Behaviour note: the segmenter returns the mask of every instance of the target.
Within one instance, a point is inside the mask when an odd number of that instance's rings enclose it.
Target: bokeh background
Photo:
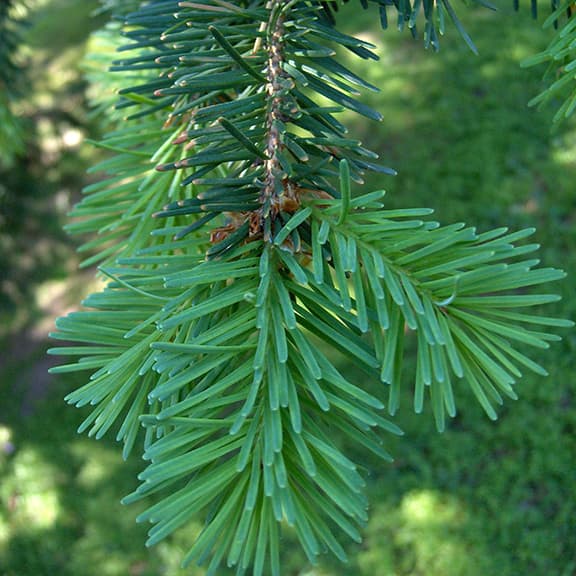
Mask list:
[[[14,108],[23,122],[26,153],[0,170],[0,576],[202,576],[202,568],[179,569],[179,562],[199,525],[191,526],[149,551],[144,546],[146,527],[135,524],[139,506],[122,507],[118,500],[136,487],[136,475],[143,466],[136,456],[123,463],[118,446],[109,439],[97,442],[75,434],[84,414],[63,404],[63,396],[82,381],[77,377],[49,377],[48,334],[56,317],[76,307],[83,296],[96,286],[93,269],[78,271],[77,239],[70,239],[60,228],[84,185],[98,177],[85,172],[102,154],[83,141],[103,133],[105,121],[90,105],[89,95],[104,87],[86,85],[86,54],[96,48],[91,35],[106,19],[92,14],[99,4],[94,0],[35,0],[19,59],[27,68],[26,85]],[[432,207],[442,223],[465,221],[483,230],[505,224],[513,229],[535,226],[543,264],[565,268],[569,277],[554,288],[564,299],[547,312],[576,319],[576,121],[552,129],[553,106],[536,112],[526,104],[541,88],[542,69],[520,70],[519,61],[545,47],[551,36],[529,17],[527,5],[518,14],[503,0],[498,14],[461,5],[459,12],[481,55],[474,56],[451,27],[437,54],[424,50],[422,42],[392,28],[385,33],[378,29],[374,12],[365,14],[354,2],[341,15],[345,30],[366,37],[379,46],[380,63],[349,62],[382,92],[364,99],[385,115],[380,126],[348,115],[350,129],[400,173],[396,178],[371,177],[368,187],[387,188],[389,207]],[[576,568],[576,335],[568,330],[562,342],[536,357],[550,370],[547,378],[527,374],[518,386],[520,399],[501,408],[499,422],[490,423],[463,386],[459,394],[459,413],[442,436],[436,433],[431,414],[413,415],[409,396],[410,360],[406,375],[407,390],[396,421],[407,434],[389,445],[397,460],[391,466],[345,446],[366,469],[372,507],[363,545],[349,545],[350,562],[343,567],[329,560],[312,568],[289,536],[283,543],[286,576],[575,576]],[[352,366],[342,366],[350,378],[360,379]]]

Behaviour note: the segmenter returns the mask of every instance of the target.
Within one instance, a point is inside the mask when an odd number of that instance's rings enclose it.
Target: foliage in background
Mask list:
[[[571,18],[575,7],[573,1],[569,0],[561,3],[557,1],[553,2],[553,11],[543,24],[544,29],[556,28],[554,37],[546,49],[538,54],[526,59],[521,65],[528,67],[543,63],[548,63],[545,79],[549,86],[529,102],[532,106],[545,103],[550,101],[561,102],[554,117],[554,122],[558,122],[571,116],[576,109],[576,18]]]
[[[85,180],[85,168],[95,161],[93,151],[87,147],[79,149],[83,134],[94,129],[87,119],[84,92],[84,83],[77,64],[83,50],[86,34],[103,24],[91,15],[97,4],[96,0],[79,3],[74,0],[53,0],[49,4],[42,2],[28,3],[31,9],[26,14],[26,26],[20,26],[19,33],[21,39],[17,62],[25,62],[17,76],[20,93],[13,107],[20,125],[25,128],[25,145],[20,154],[13,158],[11,165],[0,168],[0,341],[7,339],[11,331],[25,329],[36,322],[40,311],[35,302],[35,290],[44,280],[64,277],[77,268],[74,248],[62,229],[63,214],[75,200]],[[64,12],[75,26],[63,27],[60,17]],[[3,158],[6,148],[2,147]]]
[[[146,426],[145,456],[152,464],[140,476],[144,484],[126,502],[159,492],[163,497],[139,518],[157,523],[150,533],[149,544],[158,542],[204,509],[209,519],[186,558],[209,562],[213,573],[223,561],[243,572],[254,562],[255,573],[261,573],[268,555],[273,573],[279,573],[279,522],[291,524],[311,563],[326,548],[345,560],[345,551],[332,533],[336,526],[357,541],[366,519],[363,477],[339,448],[328,431],[337,426],[346,444],[354,442],[387,459],[375,429],[399,430],[376,412],[384,406],[376,396],[352,384],[316,342],[321,340],[388,385],[388,411],[393,416],[399,404],[404,341],[418,345],[413,404],[419,413],[428,394],[438,428],[443,431],[445,415],[457,414],[452,386],[463,378],[490,417],[504,395],[516,398],[512,386],[525,368],[545,375],[541,367],[511,345],[511,341],[544,349],[557,336],[530,329],[530,325],[568,326],[569,322],[513,310],[557,300],[548,294],[523,294],[515,290],[561,278],[557,270],[537,268],[539,260],[522,258],[538,245],[515,243],[532,234],[531,230],[509,234],[502,228],[480,234],[461,225],[438,227],[423,209],[384,210],[381,191],[352,198],[351,181],[361,182],[366,170],[391,171],[372,162],[377,156],[349,137],[333,114],[343,107],[375,119],[379,115],[355,99],[358,87],[375,88],[334,59],[329,38],[364,59],[376,59],[367,42],[338,33],[332,11],[319,3],[246,2],[239,7],[216,0],[209,4],[154,2],[127,17],[134,56],[120,60],[114,68],[121,71],[161,70],[160,76],[120,91],[133,123],[120,127],[100,145],[117,153],[96,167],[110,177],[86,189],[86,198],[73,212],[80,220],[68,228],[77,232],[100,232],[82,250],[100,250],[84,264],[105,260],[102,272],[111,279],[106,289],[85,301],[90,310],[59,320],[57,338],[89,345],[54,349],[56,354],[78,354],[80,361],[55,371],[95,370],[90,382],[67,397],[72,404],[97,406],[80,428],[100,438],[120,419],[119,440],[124,440],[126,456],[137,442],[141,423]],[[435,32],[427,3],[425,41],[434,45]],[[467,40],[449,4],[440,3]],[[411,22],[413,11],[400,8],[400,22]],[[314,93],[337,105],[326,106],[313,99]]]
[[[23,152],[24,148],[23,128],[13,113],[12,102],[20,92],[22,85],[20,68],[16,61],[16,56],[21,40],[21,29],[23,25],[24,3],[11,0],[5,0],[0,5],[0,170],[8,168],[13,162],[15,156]]]

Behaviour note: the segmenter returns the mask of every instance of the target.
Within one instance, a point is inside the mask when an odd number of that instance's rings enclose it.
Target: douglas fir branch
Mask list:
[[[541,307],[558,299],[539,286],[563,278],[564,272],[539,266],[531,230],[510,231],[504,227],[482,232],[460,223],[441,227],[424,208],[387,209],[383,191],[362,191],[365,173],[376,172],[385,179],[395,172],[350,135],[337,114],[347,109],[377,121],[382,116],[359,100],[362,90],[379,90],[343,64],[338,55],[344,49],[364,60],[378,60],[371,44],[340,31],[338,1],[115,1],[122,24],[112,23],[106,28],[120,50],[110,55],[110,73],[121,86],[110,133],[98,146],[110,152],[93,170],[103,177],[86,188],[67,230],[89,236],[80,251],[86,254],[85,267],[97,263],[107,286],[84,301],[84,309],[59,319],[53,338],[67,343],[49,352],[77,358],[54,372],[87,371],[87,382],[66,397],[70,404],[91,409],[80,429],[99,439],[113,429],[127,456],[134,449],[148,464],[139,476],[141,483],[123,502],[147,501],[151,505],[137,520],[152,523],[147,545],[153,545],[198,517],[206,521],[183,561],[207,565],[210,575],[227,566],[239,574],[281,574],[280,537],[285,530],[295,535],[312,564],[327,551],[346,561],[342,538],[360,542],[369,515],[363,472],[335,440],[335,435],[388,461],[387,437],[402,433],[394,421],[403,386],[412,390],[414,411],[430,410],[440,431],[456,413],[459,392],[468,386],[491,419],[505,400],[517,398],[516,385],[526,370],[545,376],[547,371],[528,356],[528,348],[544,349],[560,338],[550,329],[573,324],[541,314]],[[424,45],[436,48],[445,24],[452,23],[469,45],[474,47],[448,0],[390,3],[386,0],[350,0],[377,13],[384,28],[393,14],[399,25],[416,33],[416,18],[422,11]],[[406,341],[416,344],[416,376],[411,382],[401,376]],[[366,377],[353,383],[339,370],[335,356],[347,357]],[[539,59],[555,55],[553,47]]]

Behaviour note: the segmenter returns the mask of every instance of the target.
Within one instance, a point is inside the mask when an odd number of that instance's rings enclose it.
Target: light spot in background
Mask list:
[[[71,451],[74,456],[84,462],[77,477],[78,484],[83,487],[88,489],[97,488],[100,484],[104,483],[113,476],[124,463],[119,453],[115,450],[104,444],[100,443],[88,438],[80,438],[74,442]]]
[[[557,140],[552,150],[552,159],[560,165],[573,168],[576,166],[576,129],[569,132],[562,138]]]
[[[494,573],[492,559],[483,546],[474,536],[476,528],[473,524],[473,515],[463,502],[447,493],[433,490],[420,490],[406,493],[397,505],[381,505],[372,511],[366,532],[366,539],[357,557],[361,576],[394,576],[398,574],[412,574],[420,576],[443,576],[447,574],[460,574],[468,576],[483,576]]]
[[[76,128],[68,128],[63,132],[62,137],[62,141],[65,147],[70,148],[74,148],[78,146],[83,142],[84,136],[83,132]]]
[[[3,458],[13,453],[15,448],[12,442],[12,433],[11,429],[5,426],[0,425],[0,464],[2,464]]]
[[[411,492],[404,497],[401,507],[401,514],[408,524],[415,526],[437,526],[443,524],[458,525],[466,521],[466,515],[464,510],[458,503],[458,502],[443,494],[439,494],[433,491],[423,490],[424,491]]]
[[[4,519],[2,515],[0,515],[0,552],[4,548],[8,542],[10,538],[10,528],[8,524]]]
[[[85,298],[87,294],[103,289],[104,284],[100,278],[94,277],[92,271],[81,274],[76,274],[65,280],[49,281],[39,285],[35,293],[37,308],[42,312],[44,317],[36,322],[31,335],[40,340],[44,338],[49,331],[53,329],[54,323],[57,317],[66,315],[78,308],[78,302]]]
[[[53,491],[48,490],[37,493],[30,493],[23,495],[19,503],[20,512],[25,518],[30,527],[42,529],[52,527],[55,523],[58,517],[60,510],[59,500],[57,494]]]
[[[429,574],[458,573],[473,576],[483,576],[482,551],[475,549],[474,543],[468,540],[468,530],[469,514],[465,506],[457,499],[446,493],[428,490],[422,490],[409,493],[405,495],[400,506],[400,516],[402,520],[402,527],[398,535],[398,543],[402,546],[409,546],[419,569],[425,573],[426,566],[433,567]]]
[[[7,512],[7,518],[11,531],[16,526],[25,531],[50,528],[54,526],[61,511],[61,507],[58,494],[58,472],[33,449],[28,447],[18,451],[14,457],[13,465],[13,474],[8,482],[3,483],[0,497]],[[0,534],[2,528],[0,523]]]
[[[370,31],[365,31],[367,32],[362,32],[354,34],[355,37],[363,41],[374,45],[377,48],[371,49],[380,55],[381,51],[382,51],[383,47],[382,37],[380,35]]]

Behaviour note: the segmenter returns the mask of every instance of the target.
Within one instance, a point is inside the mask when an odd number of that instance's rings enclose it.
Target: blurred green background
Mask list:
[[[74,242],[60,228],[84,184],[94,177],[84,175],[99,153],[81,142],[102,132],[102,118],[91,114],[82,66],[91,33],[103,20],[91,16],[97,1],[37,0],[20,58],[28,70],[26,96],[15,105],[24,125],[28,151],[15,165],[0,170],[0,576],[201,576],[203,569],[180,570],[179,562],[198,526],[192,526],[149,551],[144,546],[146,527],[134,524],[139,507],[122,507],[118,501],[136,486],[135,475],[143,466],[136,457],[123,464],[118,447],[111,441],[96,442],[75,434],[84,414],[63,404],[63,395],[80,383],[77,378],[48,377],[47,336],[55,317],[76,306],[84,293],[95,287],[92,270],[78,273]],[[438,55],[424,50],[421,41],[391,29],[384,33],[377,29],[375,15],[349,6],[341,18],[348,31],[362,35],[380,46],[379,63],[346,60],[383,91],[364,99],[385,114],[381,126],[348,116],[351,131],[399,172],[398,177],[370,178],[369,187],[387,188],[389,206],[433,207],[442,222],[466,221],[482,230],[505,224],[515,229],[535,225],[543,264],[567,269],[568,278],[555,288],[565,299],[547,312],[575,319],[576,211],[576,122],[551,130],[552,108],[534,112],[525,105],[540,89],[543,69],[521,70],[518,62],[547,45],[549,34],[528,17],[528,6],[516,15],[504,1],[498,14],[460,6],[461,17],[481,53],[474,57],[451,27]],[[499,422],[490,423],[462,386],[458,414],[443,435],[436,434],[430,413],[417,417],[412,413],[408,389],[396,421],[407,434],[389,445],[397,460],[390,466],[348,446],[344,448],[366,468],[372,507],[363,545],[349,546],[350,564],[341,566],[328,559],[319,567],[311,567],[288,535],[283,544],[286,576],[574,576],[576,572],[576,336],[572,330],[561,343],[537,358],[551,371],[548,379],[528,374],[517,388],[521,399],[502,408]],[[354,379],[354,367],[341,366]]]

